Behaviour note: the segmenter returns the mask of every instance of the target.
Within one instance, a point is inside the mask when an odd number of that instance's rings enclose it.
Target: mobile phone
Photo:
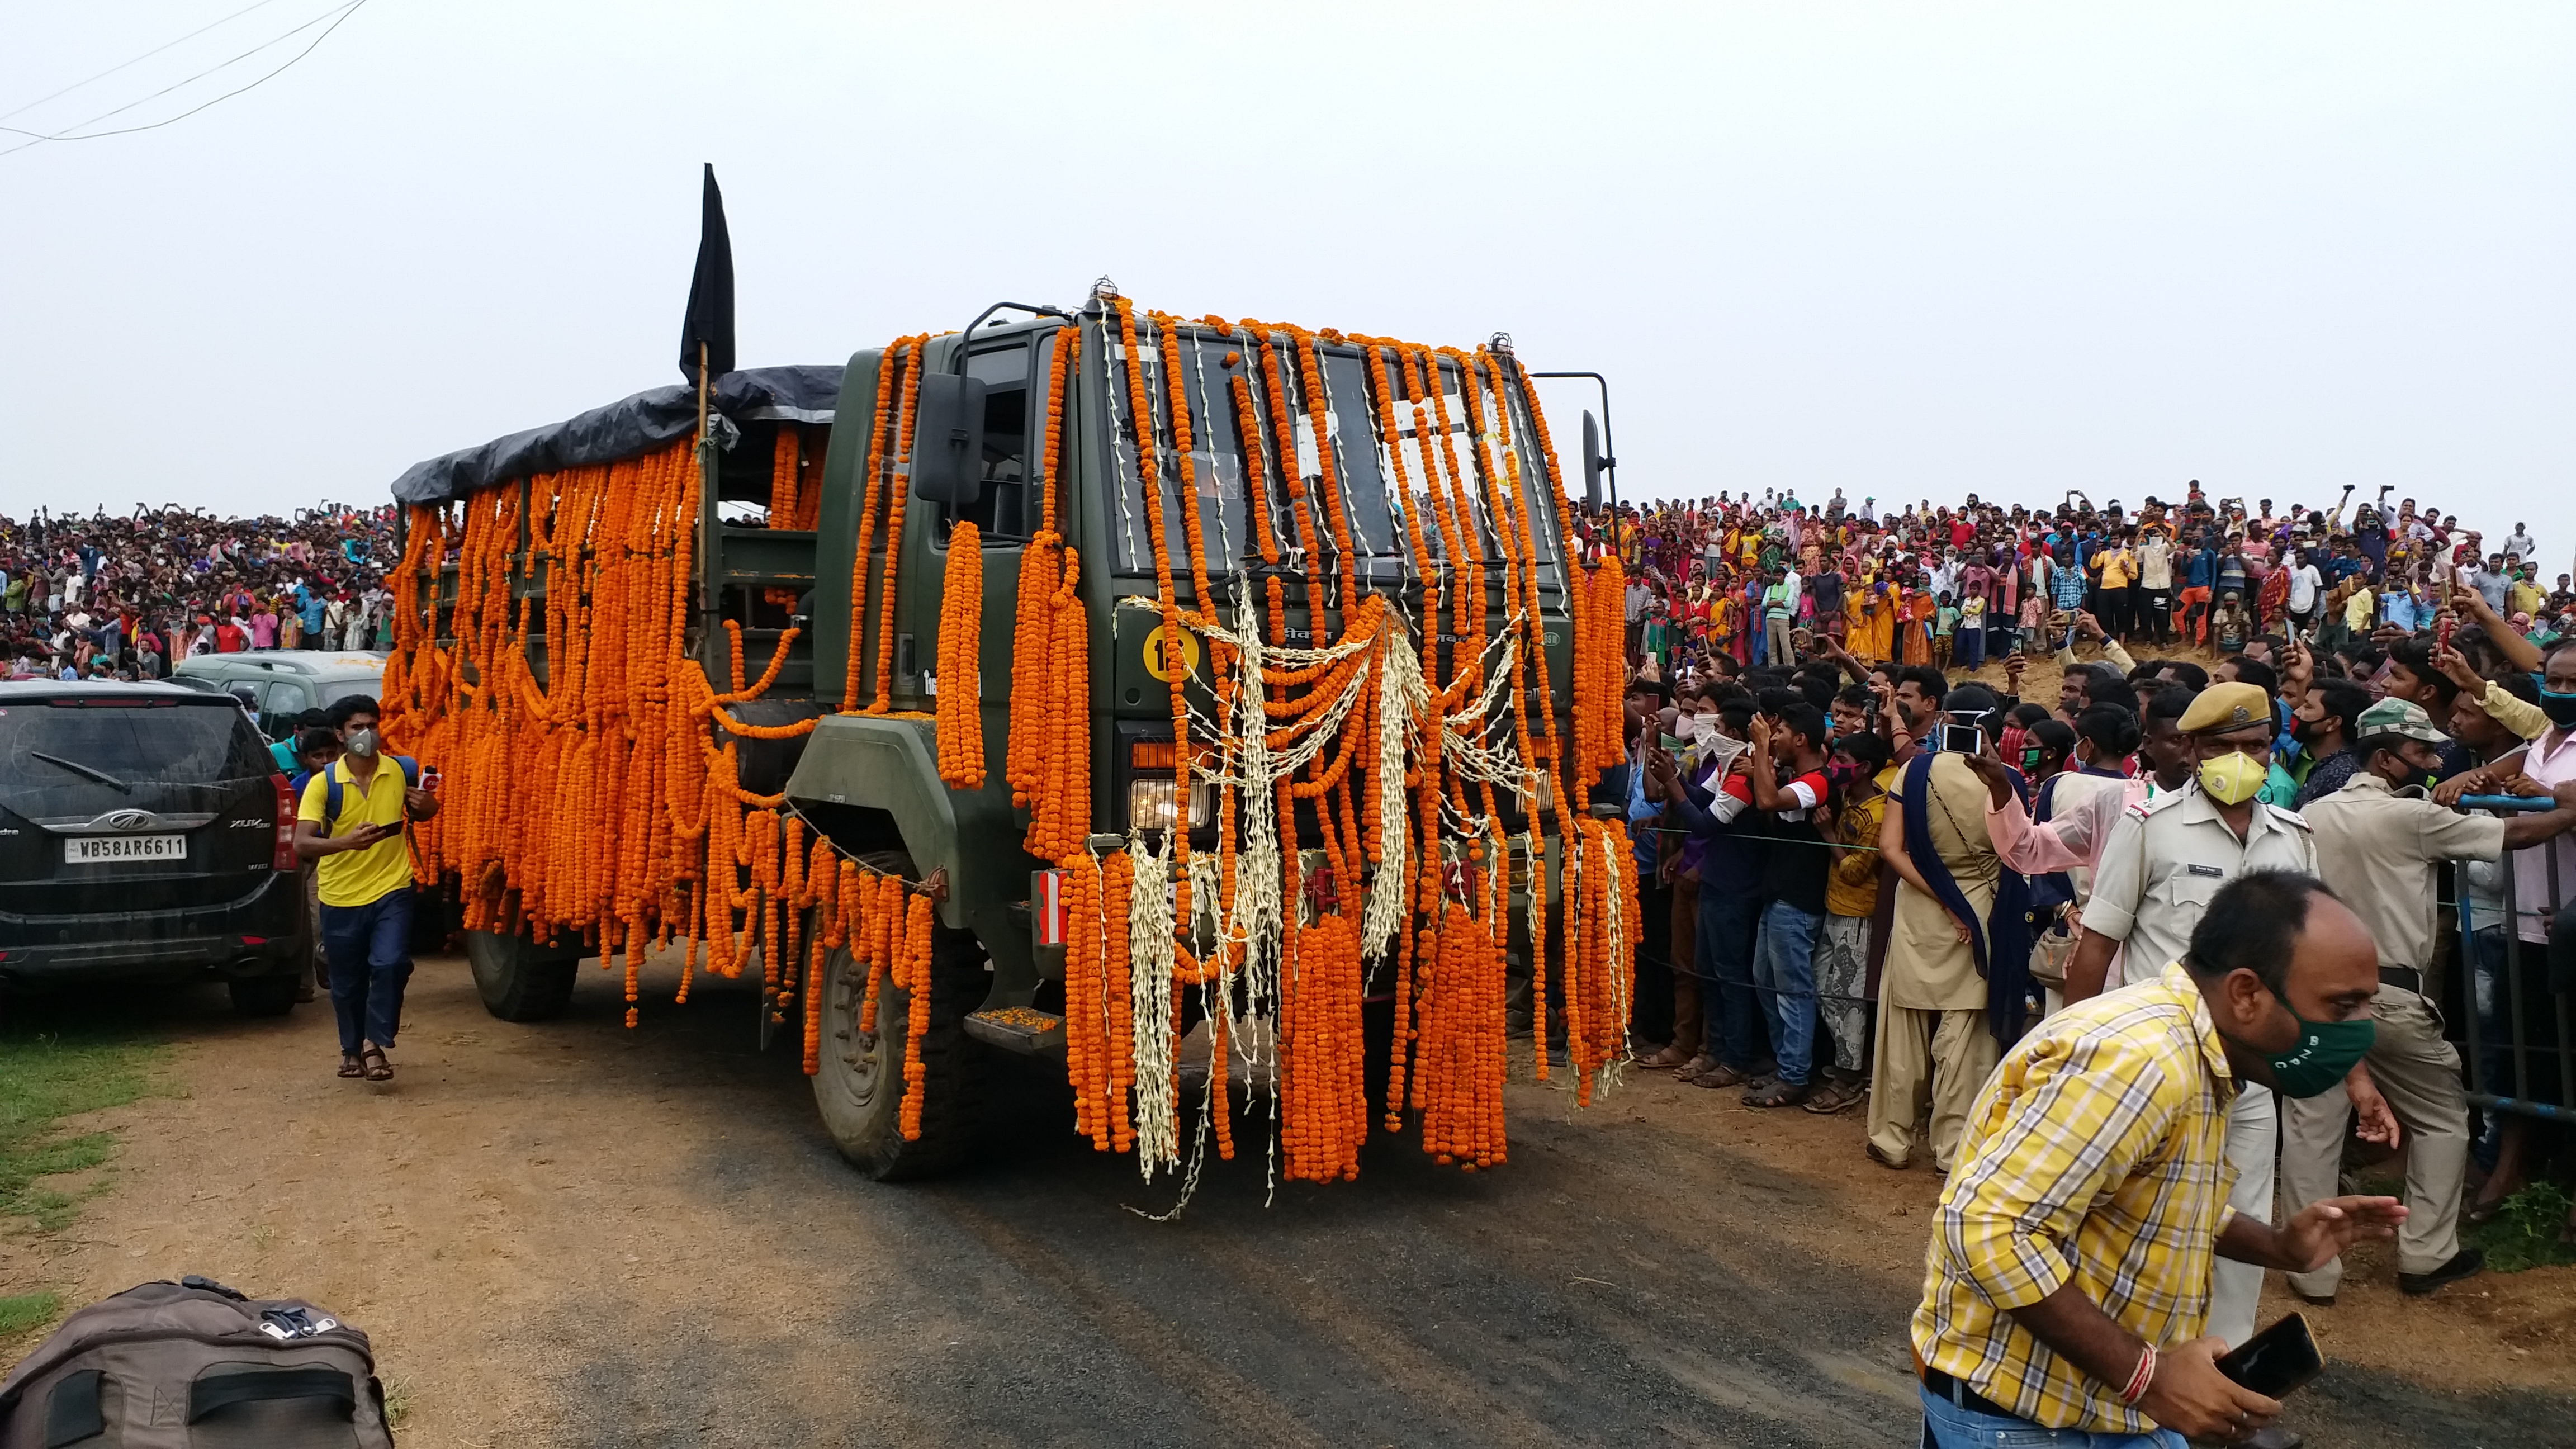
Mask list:
[[[2215,1360],[2215,1365],[2231,1382],[2277,1400],[2317,1377],[2323,1370],[2322,1358],[2304,1314],[2293,1312],[2256,1334],[2237,1349]]]
[[[1975,725],[1946,722],[1938,727],[1936,751],[1978,754],[1982,747],[1982,733]]]

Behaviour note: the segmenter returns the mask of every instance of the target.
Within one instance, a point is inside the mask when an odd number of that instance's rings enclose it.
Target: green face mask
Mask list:
[[[2297,1040],[2287,1052],[2264,1054],[2278,1091],[2289,1098],[2314,1098],[2339,1088],[2352,1069],[2369,1051],[2375,1040],[2375,1020],[2369,1017],[2339,1022],[2314,1022],[2291,1012],[2300,1032]]]

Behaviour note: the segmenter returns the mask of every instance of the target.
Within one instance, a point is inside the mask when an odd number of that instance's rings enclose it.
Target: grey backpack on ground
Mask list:
[[[253,1300],[212,1280],[191,1276],[178,1284],[154,1281],[77,1310],[0,1383],[0,1449],[326,1449],[391,1449],[368,1336],[301,1299]]]

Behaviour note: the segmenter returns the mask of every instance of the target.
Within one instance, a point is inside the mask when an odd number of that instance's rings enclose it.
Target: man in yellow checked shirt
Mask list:
[[[2297,1098],[2336,1090],[2372,1042],[2378,954],[2366,926],[2314,876],[2262,869],[2219,889],[2192,933],[2184,958],[2150,980],[2067,1006],[2013,1046],[1982,1091],[1937,1215],[1912,1340],[1921,1375],[1925,1446],[2008,1443],[2114,1449],[2183,1449],[2184,1441],[2246,1443],[2280,1410],[2276,1401],[2236,1385],[2214,1366],[2226,1342],[2205,1334],[2213,1254],[2284,1271],[2313,1271],[2355,1240],[2390,1237],[2406,1211],[2393,1197],[2340,1197],[2312,1203],[2279,1229],[2232,1211],[2225,1151],[2228,1104],[2249,1079]]]

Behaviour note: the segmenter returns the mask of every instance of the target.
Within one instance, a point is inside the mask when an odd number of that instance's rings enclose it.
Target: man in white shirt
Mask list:
[[[2293,627],[2297,633],[2304,634],[2312,627],[2322,581],[2321,573],[2304,550],[2295,555],[2295,566],[2291,575],[2287,606]]]
[[[2517,522],[2512,533],[2504,543],[2503,548],[2508,555],[2526,561],[2531,560],[2536,554],[2536,542],[2527,534],[2527,525],[2522,522]]]

